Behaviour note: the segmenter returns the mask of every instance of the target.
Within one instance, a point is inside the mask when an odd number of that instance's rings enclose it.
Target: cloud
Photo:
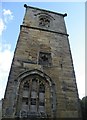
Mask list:
[[[12,12],[9,10],[3,9],[3,15],[12,15]]]
[[[5,88],[7,83],[8,76],[10,69],[13,56],[13,51],[11,51],[11,45],[9,44],[0,44],[0,98],[4,97]]]
[[[2,18],[0,18],[0,35],[1,37],[2,33],[6,28],[5,24]]]
[[[3,9],[2,12],[2,17],[0,17],[0,36],[2,36],[3,31],[6,30],[7,26],[7,22],[8,23],[12,20],[13,20],[14,17],[12,11],[10,10]]]
[[[3,14],[5,23],[7,23],[11,20],[13,19],[13,14],[11,10],[9,10],[3,9]]]
[[[3,44],[1,39],[0,42],[0,100],[3,96],[4,98],[4,94],[8,78],[8,76],[10,69],[13,56],[13,51],[11,49],[11,44],[5,43],[7,44]],[[14,19],[12,18],[14,17],[12,11],[10,10],[3,9],[2,12],[2,16],[0,18],[0,37],[2,40],[2,34],[4,30],[7,30],[7,26],[10,21]]]

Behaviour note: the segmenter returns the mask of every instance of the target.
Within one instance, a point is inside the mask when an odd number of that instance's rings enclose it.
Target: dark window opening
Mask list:
[[[45,103],[40,101],[39,104],[41,106],[45,106]]]
[[[41,59],[44,61],[48,61],[48,59],[47,55],[43,55],[42,57],[41,55]]]
[[[41,52],[39,54],[39,64],[44,65],[48,65],[49,67],[52,63],[51,53],[47,53]]]
[[[28,105],[28,98],[23,98],[22,101],[24,104]]]
[[[36,105],[36,99],[35,98],[31,98],[31,105]]]

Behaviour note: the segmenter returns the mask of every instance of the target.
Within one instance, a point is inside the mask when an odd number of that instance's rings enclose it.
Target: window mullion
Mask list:
[[[38,78],[37,85],[37,112],[39,108],[39,80]]]
[[[30,111],[31,99],[31,93],[32,83],[32,79],[30,79],[29,85],[30,83],[29,92],[29,104],[28,102],[29,106],[29,111]]]

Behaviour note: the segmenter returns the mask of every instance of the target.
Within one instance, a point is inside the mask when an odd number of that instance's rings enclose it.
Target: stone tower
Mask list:
[[[3,102],[3,118],[17,118],[15,117],[24,118],[34,118],[32,117],[39,118],[80,118],[80,109],[78,93],[76,84],[76,80],[74,70],[71,52],[69,43],[68,36],[65,25],[64,18],[68,14],[63,14],[57,13],[50,11],[32,7],[25,5],[23,6],[27,9],[26,10],[22,25],[20,27],[20,33],[18,39],[17,45],[15,50],[13,59],[10,72]]]

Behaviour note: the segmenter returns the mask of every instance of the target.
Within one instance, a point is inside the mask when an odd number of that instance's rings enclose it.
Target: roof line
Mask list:
[[[53,13],[59,15],[63,16],[64,17],[68,16],[67,15],[67,13],[63,14],[55,12],[52,11],[39,8],[30,6],[27,6],[27,4],[24,4],[24,7],[27,8],[31,8],[44,11],[45,12]]]

